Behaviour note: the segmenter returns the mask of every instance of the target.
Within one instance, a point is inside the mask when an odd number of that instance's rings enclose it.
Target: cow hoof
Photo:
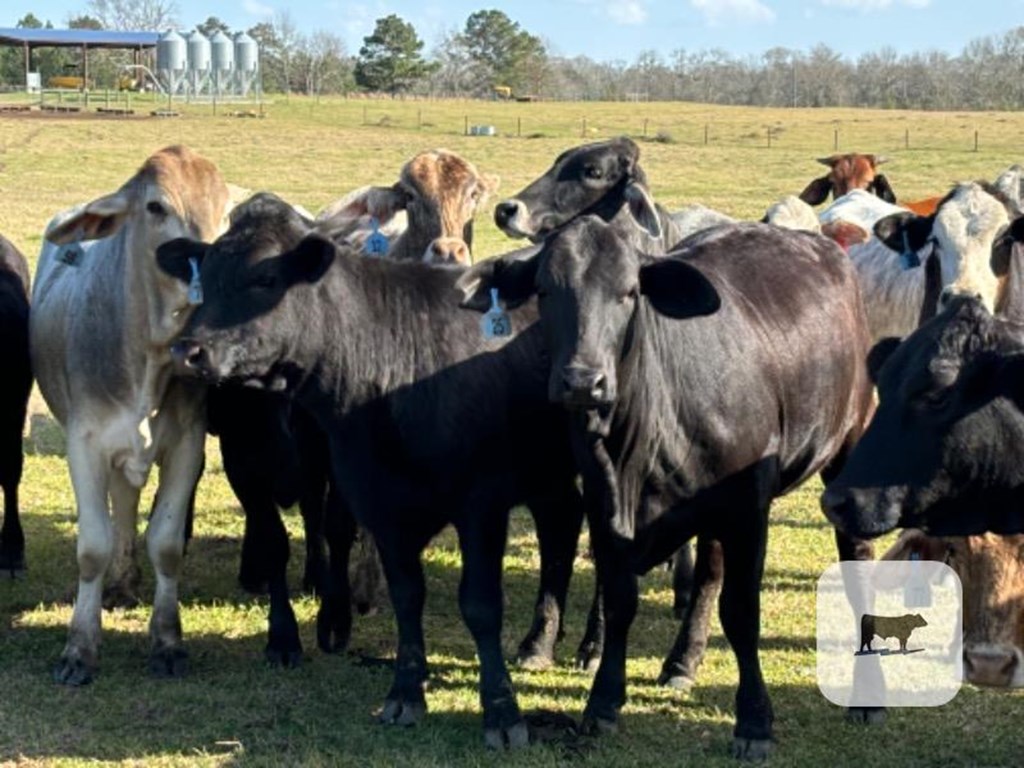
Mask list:
[[[188,655],[186,649],[179,647],[156,649],[150,654],[148,666],[151,675],[158,678],[179,678],[185,676],[188,670]]]
[[[886,719],[886,709],[882,707],[849,707],[846,712],[846,717],[847,721],[861,725],[879,725],[884,723]]]
[[[77,687],[89,684],[93,681],[94,669],[81,660],[62,658],[54,668],[53,675],[54,681],[62,685]]]
[[[618,733],[619,726],[616,720],[585,714],[581,723],[580,729],[580,733],[589,736],[597,736],[614,734]]]
[[[589,652],[581,649],[576,658],[576,668],[589,674],[595,674],[600,665],[601,660],[601,656],[600,652],[591,651]]]
[[[731,753],[734,758],[751,762],[762,762],[768,759],[774,746],[770,739],[751,739],[735,737],[732,744]]]
[[[265,650],[265,658],[270,666],[288,669],[297,668],[302,664],[304,659],[301,645],[297,648],[282,649],[273,647],[268,644]]]
[[[395,699],[387,699],[378,717],[378,722],[389,725],[412,726],[422,720],[426,713],[426,701],[403,701]]]
[[[317,644],[321,651],[327,654],[344,652],[348,647],[351,634],[351,614],[345,611],[329,607],[325,600],[318,611],[316,622]]]
[[[484,728],[484,741],[486,747],[494,750],[513,749],[520,749],[529,745],[529,730],[526,721],[522,720],[506,728]]]
[[[657,685],[681,692],[689,692],[695,684],[695,680],[687,675],[680,673],[672,673],[663,671],[659,676],[657,680]]]
[[[26,570],[24,552],[13,552],[5,551],[0,547],[0,573],[4,572],[9,573],[11,578],[15,578]]]

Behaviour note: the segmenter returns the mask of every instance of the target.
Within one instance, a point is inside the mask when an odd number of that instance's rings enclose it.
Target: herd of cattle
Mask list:
[[[472,221],[497,185],[458,155],[438,149],[409,160],[394,186],[360,188],[315,216],[264,191],[253,195],[225,183],[214,164],[183,146],[156,151],[118,190],[55,216],[48,226],[31,292],[25,260],[8,241],[0,245],[0,481],[5,500],[0,569],[18,571],[26,561],[16,493],[22,470],[21,436],[32,377],[67,434],[67,459],[77,506],[79,586],[66,645],[54,672],[60,684],[87,684],[97,669],[102,607],[136,599],[140,579],[135,536],[140,492],[154,463],[160,478],[145,541],[157,577],[150,624],[152,673],[182,675],[187,665],[178,608],[178,583],[208,431],[219,435],[225,472],[247,516],[239,578],[246,588],[270,591],[267,658],[284,666],[298,663],[302,650],[285,574],[289,548],[279,509],[299,503],[306,531],[306,585],[320,596],[316,639],[325,652],[347,647],[354,608],[370,604],[381,567],[399,631],[393,679],[380,721],[411,725],[426,713],[422,550],[446,524],[456,527],[462,558],[459,606],[478,649],[485,742],[494,747],[525,745],[529,736],[502,653],[502,561],[510,508],[524,503],[536,520],[541,566],[533,623],[518,649],[519,663],[536,668],[552,664],[582,522],[587,521],[599,584],[577,661],[597,670],[582,724],[589,731],[613,730],[626,696],[626,638],[637,607],[637,575],[673,558],[680,632],[663,665],[660,683],[687,688],[696,679],[715,602],[739,668],[733,751],[740,758],[761,759],[772,745],[772,707],[759,664],[759,602],[771,501],[818,472],[827,484],[821,500],[842,560],[874,557],[869,539],[900,526],[908,529],[886,557],[920,556],[948,561],[964,580],[965,672],[977,684],[1024,687],[1024,324],[1024,169],[1012,165],[993,182],[962,183],[932,200],[902,206],[871,155],[826,158],[829,174],[770,207],[762,222],[742,222],[698,205],[671,214],[653,200],[635,143],[623,138],[568,149],[532,184],[494,208],[497,226],[530,246],[471,265]],[[882,719],[882,710],[857,708],[847,715],[865,723]]]

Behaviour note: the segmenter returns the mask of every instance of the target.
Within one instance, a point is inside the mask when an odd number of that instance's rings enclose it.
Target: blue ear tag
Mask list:
[[[370,221],[373,231],[364,243],[363,250],[363,254],[371,256],[383,256],[387,254],[389,249],[389,239],[379,231],[379,224],[376,218],[372,217]]]
[[[72,266],[78,266],[84,253],[84,250],[78,241],[62,245],[56,258],[63,263]]]
[[[921,266],[921,261],[917,253],[910,248],[908,236],[905,229],[903,232],[903,251],[900,255],[900,262],[902,269],[907,270]]]
[[[904,587],[904,603],[907,608],[926,607],[931,607],[932,601],[931,586],[921,568],[920,553],[912,552],[910,556],[910,575]]]
[[[490,288],[491,306],[484,315],[481,321],[482,334],[486,339],[490,339],[510,336],[512,332],[511,322],[507,312],[501,308],[498,298],[498,288]]]
[[[204,300],[203,290],[200,278],[198,261],[196,257],[190,257],[188,261],[191,269],[191,277],[188,288],[187,298],[189,305],[196,306],[202,304]]]

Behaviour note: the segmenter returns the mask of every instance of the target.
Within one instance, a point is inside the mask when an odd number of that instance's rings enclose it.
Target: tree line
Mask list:
[[[379,18],[357,52],[349,53],[340,37],[324,30],[302,34],[286,11],[245,31],[260,44],[264,93],[347,94],[361,91],[393,95],[475,98],[541,98],[553,100],[679,100],[719,104],[783,107],[853,107],[949,110],[1017,109],[1024,106],[1024,26],[969,42],[958,55],[935,51],[900,54],[887,46],[850,60],[822,43],[805,51],[776,47],[754,56],[737,57],[723,50],[676,50],[666,58],[655,51],[641,51],[634,61],[597,61],[586,56],[564,57],[551,53],[547,45],[501,11],[491,9],[471,13],[461,28],[445,33],[429,53],[413,25],[394,14]],[[174,0],[88,0],[88,12],[67,20],[68,26],[101,29],[178,29]],[[45,80],[77,62],[77,52],[40,48],[33,61]],[[20,49],[0,48],[0,81],[20,85],[24,76]],[[104,51],[91,66],[98,80],[118,68],[118,53]],[[218,31],[236,32],[214,16],[194,27],[208,36]],[[17,26],[53,26],[28,13]]]

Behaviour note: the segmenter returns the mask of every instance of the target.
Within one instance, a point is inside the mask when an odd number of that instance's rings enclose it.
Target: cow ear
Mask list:
[[[85,240],[93,240],[107,237],[116,233],[127,220],[130,210],[130,200],[127,194],[120,190],[118,192],[98,198],[82,206],[78,206],[55,217],[46,230],[45,238],[52,243],[59,245]]]
[[[810,205],[818,205],[824,202],[832,191],[832,182],[828,175],[814,180],[800,193],[799,198]]]
[[[884,174],[877,174],[869,185],[868,190],[883,201],[896,205],[896,197],[893,189]]]
[[[285,275],[290,285],[301,282],[316,283],[325,275],[334,261],[336,254],[336,246],[331,241],[315,234],[306,236],[292,252],[284,254],[282,258],[285,269]]]
[[[870,154],[866,154],[865,157],[869,162],[873,168],[877,168],[877,167],[890,161],[890,160],[887,156]]]
[[[817,162],[833,169],[842,156],[840,155],[834,155],[828,157],[822,158],[818,158]]]
[[[1006,230],[993,242],[990,260],[990,266],[993,273],[998,277],[1003,277],[1008,274],[1014,247],[1020,244],[1024,244],[1024,215],[1015,219]]]
[[[659,216],[654,202],[645,188],[640,184],[634,182],[627,185],[624,191],[625,200],[630,213],[639,226],[653,238],[658,239],[662,237],[663,232]]]
[[[159,245],[156,251],[157,266],[166,274],[186,284],[191,282],[193,275],[193,269],[191,259],[195,260],[196,268],[200,268],[208,248],[208,244],[188,238],[178,238]]]
[[[877,386],[880,371],[885,363],[900,344],[902,339],[894,337],[889,337],[881,340],[874,345],[869,352],[866,363],[870,380]]]
[[[694,267],[675,258],[667,257],[655,259],[641,268],[639,273],[640,293],[645,296],[658,313],[674,319],[683,319],[713,314],[719,309],[721,302],[718,292],[708,279]]]
[[[910,212],[900,212],[884,217],[876,222],[873,229],[875,236],[890,249],[899,253],[905,252],[908,247],[915,251],[920,250],[925,244],[930,235],[934,219],[934,215],[926,217],[918,216]]]
[[[406,206],[407,198],[404,192],[392,187],[367,186],[355,190],[327,207],[316,217],[316,221],[321,230],[327,232],[344,232],[352,228],[362,217],[371,216],[376,218],[381,225],[385,224]]]
[[[483,261],[466,270],[456,283],[456,287],[462,294],[461,307],[485,313],[491,306],[491,290],[496,289],[499,297],[509,309],[520,306],[536,293],[535,281],[539,260],[539,254],[535,254],[529,258],[521,259],[501,257]]]

